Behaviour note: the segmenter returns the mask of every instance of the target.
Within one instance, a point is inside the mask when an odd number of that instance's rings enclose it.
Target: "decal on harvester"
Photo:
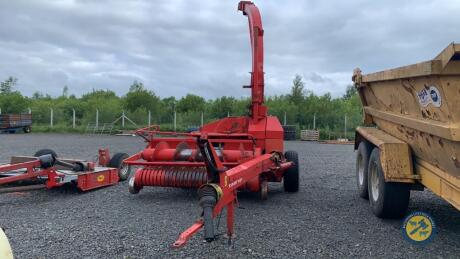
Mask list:
[[[243,178],[240,178],[234,181],[229,184],[229,188],[231,188],[243,182]]]
[[[434,238],[436,227],[434,220],[431,216],[424,212],[414,212],[405,218],[402,228],[403,235],[405,239],[413,243],[423,245],[429,243]]]
[[[435,107],[439,108],[441,106],[442,102],[442,98],[440,93],[436,86],[430,86],[424,88],[420,91],[417,94],[418,99],[421,106],[426,107],[430,104],[431,104]]]

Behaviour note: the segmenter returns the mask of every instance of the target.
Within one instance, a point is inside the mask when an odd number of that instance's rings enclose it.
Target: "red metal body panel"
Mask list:
[[[114,168],[107,168],[102,171],[98,172],[86,172],[78,176],[77,185],[80,190],[86,191],[106,186],[117,184],[119,181],[118,170]]]
[[[40,162],[37,158],[37,160],[35,160],[18,164],[11,164],[1,165],[0,168],[0,174],[6,172],[17,170],[25,169],[26,171],[24,174],[6,177],[1,177],[0,180],[0,185],[27,179],[36,178],[40,176],[44,176],[47,175],[47,171],[38,171],[34,169],[40,166]]]

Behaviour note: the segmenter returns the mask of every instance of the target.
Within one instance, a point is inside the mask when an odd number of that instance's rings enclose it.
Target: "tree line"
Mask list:
[[[2,113],[22,113],[32,111],[34,125],[48,125],[50,120],[50,109],[53,109],[54,124],[64,129],[72,124],[72,118],[74,111],[78,127],[85,127],[87,123],[94,122],[96,115],[95,111],[98,110],[98,118],[100,122],[114,122],[123,112],[139,126],[145,126],[148,122],[148,115],[150,111],[152,124],[159,124],[166,129],[171,129],[173,123],[175,110],[178,130],[184,130],[188,127],[199,126],[203,115],[204,123],[220,118],[247,114],[250,99],[225,96],[207,100],[200,96],[189,94],[180,98],[173,97],[161,98],[153,91],[146,88],[142,82],[134,81],[125,95],[119,96],[111,90],[95,89],[78,97],[74,95],[69,95],[69,88],[65,85],[61,96],[53,97],[47,94],[36,92],[30,97],[25,96],[15,89],[18,79],[10,77],[0,83],[0,108]],[[329,138],[343,137],[345,129],[345,116],[347,121],[346,129],[349,135],[347,137],[351,138],[353,130],[361,121],[362,111],[359,99],[354,86],[348,86],[344,95],[338,98],[333,98],[331,94],[317,95],[313,92],[306,89],[301,76],[296,75],[292,83],[290,94],[267,96],[265,100],[270,115],[277,116],[282,124],[286,119],[286,124],[295,125],[300,129],[311,129],[315,127],[321,130],[323,138]]]

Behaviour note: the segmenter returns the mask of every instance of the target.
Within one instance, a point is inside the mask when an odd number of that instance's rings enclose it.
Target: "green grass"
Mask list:
[[[75,128],[75,129],[70,126],[64,125],[55,125],[52,127],[49,125],[32,125],[32,132],[37,133],[85,133],[85,127],[81,127],[81,126]]]

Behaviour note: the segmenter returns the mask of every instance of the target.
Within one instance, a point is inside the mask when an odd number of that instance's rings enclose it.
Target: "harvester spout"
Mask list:
[[[263,36],[264,32],[260,13],[255,4],[249,1],[241,1],[238,6],[238,10],[248,17],[249,25],[252,54],[252,61],[251,84],[247,87],[251,89],[251,104],[250,113],[253,120],[257,121],[266,117],[267,113],[267,108],[263,105],[264,101],[264,81],[263,58]]]

